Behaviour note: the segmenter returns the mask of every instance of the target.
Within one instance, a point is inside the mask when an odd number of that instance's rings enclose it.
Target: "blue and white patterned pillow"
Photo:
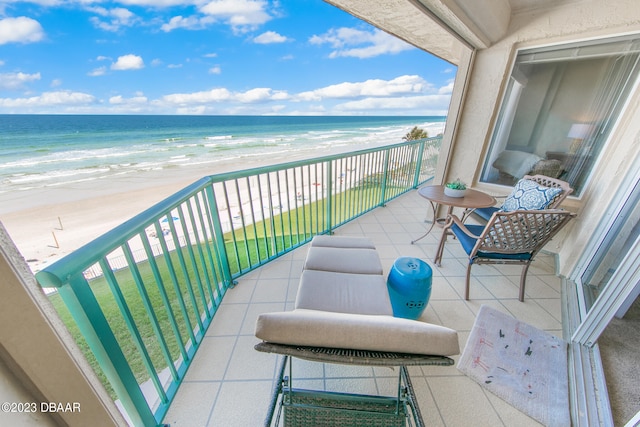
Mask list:
[[[549,205],[562,190],[559,188],[551,188],[542,186],[535,182],[530,180],[520,180],[515,186],[511,194],[505,200],[500,210],[503,211],[526,210],[533,210],[546,209]]]

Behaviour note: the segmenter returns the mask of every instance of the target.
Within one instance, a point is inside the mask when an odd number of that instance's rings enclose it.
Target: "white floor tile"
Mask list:
[[[239,427],[263,425],[280,358],[276,355],[257,352],[253,347],[258,340],[254,337],[255,321],[259,313],[292,309],[302,266],[306,255],[307,247],[302,247],[240,278],[236,287],[229,290],[164,421],[172,426],[210,426]],[[457,241],[449,239],[446,245],[441,267],[435,267],[433,261],[442,230],[436,226],[429,235],[415,244],[409,243],[427,229],[424,220],[428,205],[413,191],[390,202],[385,209],[377,209],[336,230],[335,235],[367,236],[372,239],[378,248],[386,273],[398,256],[413,256],[425,260],[433,269],[432,297],[421,319],[456,329],[462,351],[481,305],[486,304],[558,336],[562,332],[560,290],[561,280],[555,276],[555,258],[543,252],[529,271],[524,304],[518,301],[520,266],[474,266],[472,270],[470,300],[463,300],[467,260],[466,255]],[[535,426],[536,422],[486,391],[456,369],[455,365],[447,367],[427,366],[409,368],[425,423],[436,426],[502,425]],[[378,368],[326,364],[294,360],[294,387],[365,394],[394,393],[397,382],[397,370]],[[460,356],[453,356],[456,364]]]

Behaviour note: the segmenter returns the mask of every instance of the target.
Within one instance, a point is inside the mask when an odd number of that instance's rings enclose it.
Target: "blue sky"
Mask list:
[[[0,0],[0,113],[131,114],[368,115],[446,115],[456,67],[389,35],[321,0],[120,0]]]

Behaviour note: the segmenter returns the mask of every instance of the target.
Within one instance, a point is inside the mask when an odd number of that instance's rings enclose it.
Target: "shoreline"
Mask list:
[[[166,170],[147,171],[95,180],[71,183],[47,188],[40,188],[0,194],[0,221],[34,273],[47,265],[72,252],[205,176],[319,157],[301,153],[286,159],[270,159],[220,162],[213,168],[209,165],[197,165]],[[322,155],[337,154],[345,150],[335,149]]]
[[[72,252],[205,176],[262,166],[271,163],[254,161],[243,164],[232,162],[217,165],[214,171],[209,165],[140,172],[132,174],[43,188],[0,194],[0,221],[34,273],[56,260]]]
[[[122,182],[118,189],[103,191],[92,188],[85,188],[72,194],[64,194],[74,190],[52,191],[48,196],[41,193],[29,197],[38,197],[36,205],[6,213],[0,214],[0,221],[8,231],[10,237],[34,272],[39,270],[48,264],[74,251],[195,181],[199,177],[189,181],[176,181],[172,183],[155,183],[150,180],[149,185],[132,189]]]

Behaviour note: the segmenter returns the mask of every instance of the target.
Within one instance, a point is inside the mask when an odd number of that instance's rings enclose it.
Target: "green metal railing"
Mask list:
[[[67,323],[88,347],[87,358],[95,362],[97,372],[122,405],[133,425],[148,426],[160,424],[227,290],[238,277],[311,240],[314,235],[330,233],[337,227],[432,179],[442,138],[431,138],[372,149],[205,177],[131,219],[36,274],[41,287],[56,288],[73,322]]]

